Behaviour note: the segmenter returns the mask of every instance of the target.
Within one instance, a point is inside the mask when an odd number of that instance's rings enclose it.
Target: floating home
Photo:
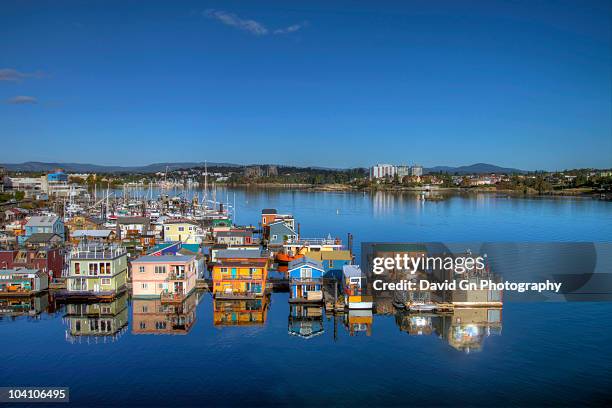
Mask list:
[[[216,252],[216,262],[212,264],[213,292],[213,296],[221,298],[252,298],[264,296],[266,292],[266,288],[268,272],[270,261],[267,253],[261,250],[249,249],[229,249]]]
[[[134,297],[155,298],[160,298],[164,301],[181,301],[194,291],[196,286],[197,272],[196,256],[174,255],[163,255],[155,256],[150,255],[139,257],[131,262],[132,272],[132,293]]]
[[[49,278],[48,274],[40,270],[36,269],[15,268],[13,269],[6,269],[0,270],[0,296],[32,296],[45,291],[48,290]]]
[[[128,272],[127,253],[124,247],[113,244],[109,245],[91,244],[77,246],[71,250],[69,256],[70,264],[66,281],[66,290],[60,293],[60,296],[79,298],[101,298],[112,299],[127,289],[126,285]]]
[[[373,297],[367,294],[367,285],[366,278],[358,265],[343,265],[343,286],[345,305],[348,309],[372,309],[373,305]]]
[[[290,302],[323,302],[323,276],[325,272],[323,267],[320,261],[313,260],[309,258],[303,257],[290,262],[288,266],[290,297]]]

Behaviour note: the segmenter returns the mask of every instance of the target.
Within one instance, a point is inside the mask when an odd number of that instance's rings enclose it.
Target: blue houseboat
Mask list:
[[[323,298],[322,287],[323,289],[323,278],[325,271],[321,262],[306,257],[302,257],[290,262],[288,266],[288,270],[290,290],[290,302],[322,302]]]

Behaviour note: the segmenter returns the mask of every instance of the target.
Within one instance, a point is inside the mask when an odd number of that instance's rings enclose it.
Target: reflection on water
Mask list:
[[[502,323],[502,308],[491,308],[481,307],[479,308],[455,308],[452,312],[436,314],[430,313],[421,313],[399,312],[395,314],[395,320],[400,330],[406,332],[412,336],[424,336],[435,335],[449,344],[454,349],[468,353],[482,350],[486,338],[492,335],[501,335]]]
[[[270,296],[268,295],[262,298],[254,299],[213,299],[213,315],[214,325],[218,327],[229,326],[244,326],[263,325],[266,321],[268,308],[270,301]]]
[[[66,304],[66,313],[64,316],[64,322],[67,326],[66,333],[66,340],[72,343],[79,342],[98,342],[115,341],[123,335],[127,329],[128,321],[128,295],[124,293],[119,297],[110,302],[86,303],[80,303]]]
[[[44,316],[50,317],[61,316],[65,327],[65,339],[71,343],[102,343],[120,340],[131,322],[131,335],[153,334],[190,335],[198,321],[196,317],[202,299],[209,298],[210,310],[200,310],[200,314],[212,314],[213,327],[266,327],[274,293],[259,299],[212,299],[209,293],[195,292],[179,303],[167,303],[157,299],[131,299],[126,293],[110,302],[84,303],[68,303],[58,306],[49,294],[23,298],[0,298],[0,320],[13,321],[16,325],[20,320],[39,319]],[[451,311],[443,313],[412,312],[406,309],[398,310],[390,302],[377,304],[376,310],[347,310],[340,314],[327,313],[321,304],[290,304],[285,300],[282,305],[286,306],[288,311],[288,335],[306,339],[317,337],[327,337],[329,341],[336,341],[338,336],[336,322],[340,322],[349,336],[375,336],[374,321],[392,315],[398,328],[412,336],[435,336],[443,340],[456,350],[471,352],[481,350],[487,337],[502,334],[502,309],[498,307],[458,307]],[[326,331],[326,321],[333,320],[334,330]]]
[[[194,292],[180,303],[168,302],[163,302],[159,299],[134,299],[132,306],[132,334],[188,334],[196,322],[196,307],[200,296]]]
[[[323,320],[323,307],[319,305],[295,304],[289,304],[288,333],[292,335],[307,339],[320,335],[324,333]]]
[[[5,318],[14,318],[20,316],[28,316],[32,318],[36,318],[41,315],[41,313],[50,309],[49,304],[49,298],[48,294],[47,294],[28,297],[0,298],[0,319]]]

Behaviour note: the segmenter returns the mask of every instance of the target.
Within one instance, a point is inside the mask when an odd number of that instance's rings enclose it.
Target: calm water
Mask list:
[[[68,305],[35,316],[3,317],[0,321],[0,385],[70,386],[72,402],[82,405],[136,404],[294,405],[370,406],[375,405],[567,405],[602,403],[610,399],[612,384],[612,303],[505,303],[499,323],[486,326],[470,324],[470,316],[410,316],[402,314],[332,317],[316,309],[290,310],[287,293],[276,293],[261,303],[215,303],[208,294],[194,294],[180,310],[162,310],[158,304],[123,298],[112,304],[100,319],[82,317],[99,309]],[[585,199],[503,199],[489,195],[455,196],[443,202],[420,202],[412,195],[323,193],[237,190],[237,222],[257,224],[262,207],[293,213],[301,224],[302,236],[344,236],[353,232],[357,247],[360,241],[612,241],[612,204]],[[108,330],[109,336],[81,336],[89,327]],[[45,297],[27,309],[46,308]]]

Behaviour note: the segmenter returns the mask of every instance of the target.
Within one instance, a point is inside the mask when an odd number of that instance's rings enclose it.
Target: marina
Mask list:
[[[599,229],[600,221],[610,215],[599,201],[523,201],[486,195],[447,198],[445,210],[414,195],[294,192],[240,189],[217,191],[216,196],[233,197],[223,203],[187,208],[202,191],[184,192],[171,210],[161,205],[167,192],[154,190],[152,204],[130,205],[123,195],[142,198],[145,188],[139,193],[124,190],[111,191],[106,212],[107,192],[103,192],[93,210],[85,202],[73,201],[82,208],[79,213],[59,218],[67,226],[64,242],[36,240],[24,236],[22,248],[13,246],[0,253],[8,261],[20,260],[20,251],[38,251],[43,257],[38,267],[54,270],[47,290],[30,297],[0,297],[0,330],[9,344],[31,344],[42,338],[60,352],[43,355],[33,352],[39,363],[64,367],[61,381],[79,381],[70,375],[69,362],[95,360],[87,370],[109,370],[100,363],[108,351],[113,353],[112,360],[136,377],[143,368],[161,365],[184,366],[178,375],[183,383],[178,401],[188,401],[192,386],[210,392],[215,403],[222,405],[230,390],[215,379],[221,374],[236,383],[239,370],[260,370],[263,374],[256,384],[232,391],[249,403],[263,402],[279,382],[301,398],[313,398],[293,385],[290,374],[297,366],[307,378],[315,378],[318,367],[354,367],[360,371],[331,376],[329,382],[341,388],[358,379],[366,384],[362,394],[380,382],[416,375],[424,369],[452,377],[452,353],[468,357],[474,386],[487,384],[491,377],[490,361],[496,361],[509,379],[512,364],[504,363],[509,348],[545,365],[544,357],[532,353],[533,344],[545,341],[551,348],[565,351],[569,364],[579,364],[563,343],[548,343],[551,337],[560,336],[565,326],[559,315],[571,316],[583,333],[588,333],[595,321],[609,320],[605,304],[561,305],[524,305],[490,300],[483,303],[480,291],[462,293],[454,300],[437,299],[435,291],[399,292],[390,297],[372,296],[373,282],[360,270],[361,243],[425,239],[443,233],[452,240],[464,240],[474,233],[484,234],[506,213],[535,207],[567,220],[570,211],[584,211],[581,224],[574,224],[573,237],[590,236],[597,229],[602,239],[612,235],[612,231]],[[563,239],[565,233],[556,222],[532,219],[523,211],[527,223],[541,226],[531,230],[530,240]],[[507,224],[503,229],[496,228],[496,237],[509,239],[523,233],[524,225]],[[423,248],[379,247],[381,256],[401,253],[417,256]],[[568,385],[564,398],[575,401],[587,388]],[[77,399],[83,404],[95,395],[95,389],[86,387]],[[114,387],[123,393],[141,384],[135,379]],[[442,211],[450,216],[442,227],[434,221]],[[171,387],[160,378],[154,387],[169,392]],[[334,393],[318,394],[317,402],[328,402]],[[12,378],[21,382],[27,372],[16,369]],[[435,403],[432,396],[416,392],[421,401]],[[360,352],[379,356],[374,359],[358,359]],[[55,266],[55,253],[63,254],[60,267]],[[281,246],[274,231],[285,231]],[[522,339],[517,333],[531,330],[532,334]],[[540,386],[546,390],[547,379],[539,379]],[[15,327],[27,330],[18,338]],[[482,209],[496,208],[496,216]],[[172,352],[158,354],[159,346]],[[142,241],[143,236],[151,237],[151,243]],[[258,361],[248,357],[258,352]]]

